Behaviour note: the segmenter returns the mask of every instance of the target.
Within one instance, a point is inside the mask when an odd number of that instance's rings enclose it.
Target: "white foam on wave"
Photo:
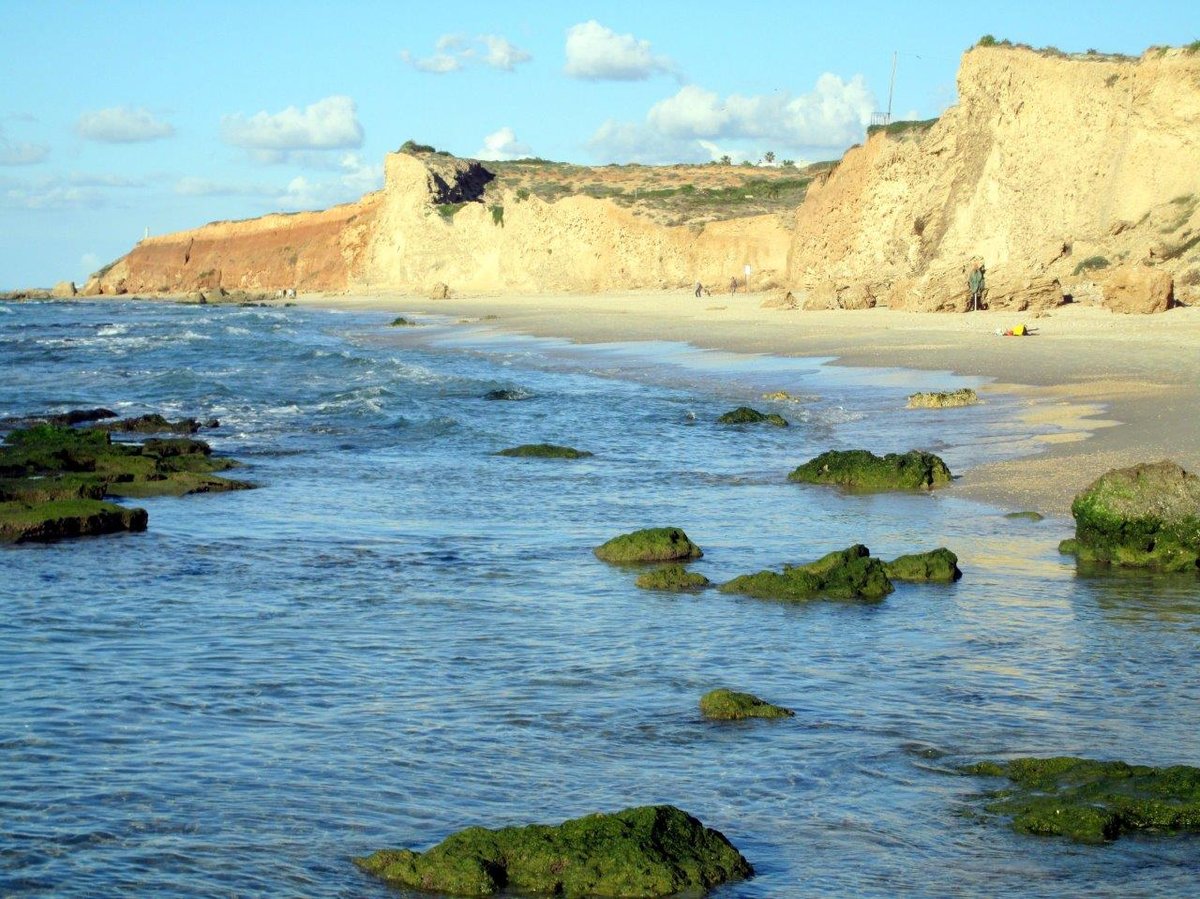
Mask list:
[[[101,326],[97,332],[97,336],[107,337],[120,335],[128,332],[128,326],[121,324],[112,324]]]

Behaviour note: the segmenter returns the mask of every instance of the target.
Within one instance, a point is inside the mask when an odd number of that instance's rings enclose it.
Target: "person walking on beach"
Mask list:
[[[730,285],[729,289],[731,294],[736,294],[738,285],[736,276],[731,278]]]
[[[703,288],[702,283],[698,281],[695,287],[695,297],[699,298],[702,294]]]
[[[972,311],[976,311],[981,307],[982,295],[984,289],[985,279],[985,270],[982,262],[973,263],[968,280],[968,285],[971,297],[971,307]]]

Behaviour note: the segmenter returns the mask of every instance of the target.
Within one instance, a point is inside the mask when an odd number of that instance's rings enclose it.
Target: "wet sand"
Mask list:
[[[584,295],[488,296],[434,300],[402,295],[301,297],[301,303],[326,307],[386,310],[402,314],[438,314],[473,320],[495,315],[487,324],[510,332],[569,339],[584,343],[633,340],[669,340],[733,352],[836,357],[834,364],[939,370],[991,379],[980,395],[1002,389],[1028,398],[1030,425],[1052,424],[1061,430],[1033,457],[970,468],[954,487],[957,493],[1007,507],[1067,516],[1073,496],[1107,469],[1170,457],[1192,471],[1200,468],[1200,308],[1180,308],[1152,316],[1120,315],[1101,308],[1073,304],[1039,315],[990,311],[964,314],[910,313],[887,310],[816,312],[763,309],[761,294],[717,295],[696,299],[690,291],[643,291]],[[1005,337],[996,333],[1023,323],[1033,330],[1032,337]]]

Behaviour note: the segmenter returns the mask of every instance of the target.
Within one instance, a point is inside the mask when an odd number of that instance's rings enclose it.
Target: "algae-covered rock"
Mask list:
[[[955,553],[943,547],[925,553],[904,555],[890,562],[883,563],[889,579],[896,580],[918,582],[937,582],[950,583],[962,578],[962,573],[957,564],[958,558]]]
[[[645,806],[608,814],[594,814],[555,826],[533,825],[492,830],[474,826],[453,835],[427,851],[383,850],[354,861],[360,868],[391,883],[425,891],[477,896],[507,891],[575,897],[662,897],[685,891],[698,893],[723,883],[752,876],[753,868],[722,834],[673,806]]]
[[[591,457],[593,453],[565,446],[544,443],[540,444],[527,444],[498,451],[497,455],[509,457],[563,459],[575,459]]]
[[[865,450],[828,451],[796,468],[787,478],[793,482],[836,485],[852,489],[868,491],[931,489],[949,484],[953,477],[944,462],[936,455],[916,450],[903,454],[890,454],[880,457]]]
[[[531,398],[533,394],[521,388],[499,388],[487,392],[483,395],[483,399],[490,401],[521,401]]]
[[[1071,509],[1076,521],[1075,548],[1080,561],[1105,563],[1133,567],[1145,567],[1169,571],[1195,570],[1200,558],[1200,479],[1169,460],[1110,471],[1095,481],[1074,499]]]
[[[735,578],[720,587],[721,592],[742,594],[758,598],[791,601],[808,601],[820,598],[872,602],[880,601],[894,589],[883,564],[879,559],[872,558],[867,547],[858,544],[839,551],[831,552],[815,562],[797,566],[785,566],[782,573],[767,570]]]
[[[405,327],[418,326],[417,322],[402,316],[399,316],[392,320],[390,324],[391,327]]]
[[[794,711],[768,703],[751,694],[720,688],[706,693],[700,700],[700,710],[705,717],[718,720],[739,720],[749,718],[778,718],[794,716]]]
[[[220,424],[214,419],[203,423],[193,418],[186,418],[172,422],[156,412],[136,417],[121,419],[115,422],[105,422],[96,426],[100,429],[114,432],[152,434],[157,433],[194,434],[202,427],[216,427]]]
[[[974,390],[969,388],[962,388],[957,390],[945,392],[920,392],[909,395],[907,399],[907,408],[949,408],[969,406],[979,403],[979,397]]]
[[[97,535],[125,531],[145,531],[149,517],[144,509],[127,508],[93,499],[65,499],[29,503],[18,501],[0,502],[0,542],[44,541],[69,537]]]
[[[1008,778],[1017,788],[994,792],[986,808],[991,813],[1011,817],[1012,828],[1021,833],[1063,836],[1079,842],[1094,843],[1115,839],[1132,831],[1200,832],[1200,768],[1181,765],[1161,768],[1131,765],[1118,761],[1099,761],[1070,757],[1021,758],[1005,762],[984,761],[964,768],[967,774]]]
[[[680,565],[669,565],[640,575],[635,582],[636,586],[643,589],[665,591],[681,591],[698,590],[709,586],[710,582],[708,578],[702,574],[690,572]]]
[[[1027,520],[1033,522],[1039,522],[1044,520],[1044,516],[1039,512],[1031,510],[1023,510],[1006,513],[1005,518],[1012,520]]]
[[[720,416],[717,420],[720,424],[738,425],[743,424],[765,423],[780,427],[788,427],[789,423],[781,416],[774,413],[766,414],[749,407],[742,406]]]
[[[681,561],[700,558],[703,554],[699,546],[691,542],[682,529],[670,527],[639,530],[613,538],[595,549],[594,554],[603,561],[618,563]]]

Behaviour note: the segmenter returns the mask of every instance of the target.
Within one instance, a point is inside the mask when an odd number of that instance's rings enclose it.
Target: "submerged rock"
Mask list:
[[[145,531],[149,517],[144,509],[127,508],[93,499],[55,499],[45,501],[27,502],[18,501],[0,502],[0,542],[18,542],[51,540],[69,537],[97,535],[125,531]]]
[[[700,700],[700,710],[705,717],[718,720],[739,720],[749,718],[778,718],[794,716],[794,711],[768,703],[751,694],[720,688],[705,694]]]
[[[463,895],[492,895],[505,890],[572,897],[662,897],[685,891],[700,892],[723,883],[752,876],[753,868],[722,834],[673,806],[645,806],[608,814],[594,814],[555,826],[533,825],[492,830],[471,826],[421,854],[406,849],[384,850],[354,861],[358,867],[391,883],[416,889]]]
[[[955,553],[943,547],[925,553],[904,555],[890,562],[885,562],[884,566],[887,576],[893,580],[920,582],[936,582],[951,583],[961,578],[963,574],[957,565],[958,558]]]
[[[698,590],[709,586],[710,582],[708,578],[702,574],[690,572],[680,565],[669,565],[640,575],[635,581],[635,585],[642,589],[665,591],[683,591]]]
[[[681,529],[673,527],[645,529],[615,537],[595,549],[594,554],[603,561],[618,563],[679,561],[701,558],[703,554],[699,546],[693,543]]]
[[[1063,551],[1076,553],[1079,560],[1170,571],[1196,570],[1200,557],[1200,479],[1169,460],[1108,471],[1074,499],[1072,510],[1076,523],[1075,543]]]
[[[1131,765],[1118,761],[1099,761],[1070,757],[1045,758],[1020,758],[1005,762],[986,761],[965,767],[965,773],[981,776],[1004,777],[1016,784],[1016,789],[994,792],[986,810],[992,813],[1011,817],[1012,828],[1020,833],[1063,836],[1078,842],[1099,843],[1135,831],[1200,832],[1200,768],[1181,765],[1162,768]]]
[[[509,457],[534,458],[575,459],[591,457],[593,453],[565,446],[544,443],[540,444],[527,444],[498,451],[497,455]]]
[[[779,427],[789,427],[788,422],[781,416],[775,413],[765,414],[749,407],[742,406],[720,416],[717,420],[719,424],[730,424],[734,425],[741,424],[766,423]]]
[[[798,467],[789,474],[788,480],[793,482],[837,485],[847,488],[867,491],[931,489],[949,484],[953,477],[942,459],[933,454],[915,450],[904,454],[890,454],[880,457],[865,450],[827,451]]]
[[[968,388],[963,388],[947,392],[920,392],[907,396],[907,408],[945,408],[962,407],[976,404],[980,401],[975,390]]]
[[[49,424],[59,426],[69,426],[116,417],[116,413],[106,408],[69,410],[65,413],[19,418],[12,418],[0,420],[0,430],[19,428],[28,428],[38,424]]]
[[[399,316],[392,320],[389,326],[394,327],[417,326],[417,322],[402,316]]]
[[[785,566],[782,573],[767,570],[735,578],[720,587],[721,592],[742,594],[758,598],[791,601],[808,601],[821,598],[873,602],[880,601],[894,589],[881,560],[871,557],[868,548],[859,543],[844,550],[832,552],[814,562],[797,566]]]
[[[197,432],[202,426],[201,422],[193,418],[181,419],[177,421],[170,421],[156,412],[145,415],[122,419],[115,422],[106,422],[96,427],[114,432],[150,434],[159,433],[193,434]],[[204,427],[216,427],[219,423],[212,421],[204,423]]]
[[[1007,519],[1022,519],[1034,522],[1040,522],[1045,518],[1042,514],[1032,510],[1025,510],[1023,511],[1016,511],[1008,513],[1004,516]]]
[[[491,401],[519,401],[531,398],[533,394],[520,388],[502,388],[489,391],[483,395],[483,399]]]

